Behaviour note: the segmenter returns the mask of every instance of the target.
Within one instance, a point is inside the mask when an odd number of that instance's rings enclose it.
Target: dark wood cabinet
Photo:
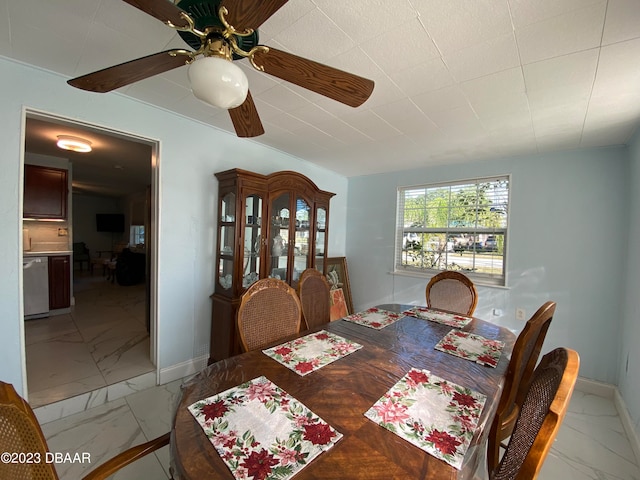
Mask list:
[[[25,165],[24,170],[24,196],[23,217],[28,218],[59,219],[67,219],[68,174],[67,170],[31,165]]]
[[[307,268],[320,267],[326,263],[321,260],[326,256],[328,240],[329,202],[334,193],[323,191],[304,175],[290,171],[277,172],[269,175],[263,175],[239,169],[234,169],[215,174],[219,182],[218,201],[218,215],[215,290],[212,296],[213,305],[209,363],[240,353],[239,339],[236,330],[236,315],[243,293],[249,286],[260,278],[273,277],[282,279],[295,288],[301,273]]]
[[[70,255],[56,255],[48,257],[49,285],[49,309],[53,310],[71,307],[70,306]]]

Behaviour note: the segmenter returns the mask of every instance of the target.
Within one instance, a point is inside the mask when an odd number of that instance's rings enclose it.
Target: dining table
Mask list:
[[[506,328],[474,317],[459,330],[503,343],[496,365],[490,366],[451,354],[435,347],[452,330],[451,326],[404,313],[416,305],[396,304],[381,304],[374,308],[397,314],[397,320],[381,328],[373,328],[343,318],[281,340],[275,345],[321,331],[328,332],[358,344],[362,348],[303,376],[259,350],[251,351],[213,363],[183,383],[173,419],[171,437],[171,465],[174,478],[188,480],[219,479],[235,478],[190,410],[189,406],[258,377],[264,377],[298,401],[342,435],[333,447],[321,453],[295,474],[295,479],[471,479],[478,466],[483,464],[488,430],[498,404],[515,338],[515,334]],[[458,468],[434,456],[368,418],[364,414],[413,369],[419,369],[484,395],[486,399],[468,448]]]

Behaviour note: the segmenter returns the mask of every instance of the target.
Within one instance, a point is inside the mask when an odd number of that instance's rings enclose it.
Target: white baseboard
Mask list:
[[[576,381],[575,389],[582,392],[606,398],[613,398],[614,394],[617,389],[614,385],[596,381],[580,377],[578,377]]]
[[[617,387],[613,385],[578,377],[576,384],[575,389],[582,392],[612,399],[636,459],[636,463],[640,466],[640,441],[627,407]]]
[[[176,380],[195,374],[207,366],[209,355],[204,355],[190,360],[161,369],[159,373],[159,383],[163,385],[172,381]]]

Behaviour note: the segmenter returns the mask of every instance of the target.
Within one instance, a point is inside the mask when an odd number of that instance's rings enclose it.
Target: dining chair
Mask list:
[[[237,325],[242,346],[245,351],[256,350],[275,342],[282,338],[296,334],[300,331],[301,321],[301,304],[295,291],[284,281],[273,278],[266,278],[257,281],[250,286],[242,296],[237,316]]]
[[[0,451],[26,455],[23,459],[17,457],[15,462],[6,462],[4,458],[0,465],[0,479],[5,480],[20,480],[27,479],[50,480],[58,480],[59,478],[51,458],[46,440],[39,423],[30,405],[17,393],[12,384],[5,383],[0,381]],[[93,470],[82,479],[85,480],[96,480],[105,479],[127,465],[164,446],[168,445],[170,440],[170,431],[160,437],[122,452]]]
[[[580,362],[578,352],[565,348],[557,348],[544,356],[533,374],[532,379],[521,407],[519,415],[504,454],[497,469],[489,475],[491,480],[531,480],[537,477],[565,416],[576,381]]]
[[[431,278],[426,287],[426,299],[428,307],[446,310],[464,315],[472,316],[475,310],[477,303],[477,292],[473,283],[469,278],[460,272],[452,271],[443,271]]]
[[[83,263],[85,262],[87,263],[87,267],[90,271],[91,266],[90,262],[91,262],[90,252],[85,243],[83,242],[76,242],[72,244],[73,251],[73,260],[74,264],[78,263],[81,272],[83,269]]]
[[[513,348],[506,375],[503,389],[496,413],[492,422],[487,445],[487,464],[490,472],[498,466],[501,443],[510,436],[518,416],[522,402],[528,390],[534,369],[539,357],[545,337],[553,317],[556,307],[556,302],[548,301],[541,306],[527,322],[517,338]]]
[[[330,287],[328,281],[321,272],[314,268],[308,268],[302,272],[297,287],[297,293],[301,304],[303,320],[307,329],[330,322]]]

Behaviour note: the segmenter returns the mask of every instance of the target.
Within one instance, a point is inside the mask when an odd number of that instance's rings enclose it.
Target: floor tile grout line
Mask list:
[[[127,379],[120,379],[111,382],[107,374],[108,370],[101,367],[94,355],[86,334],[86,325],[83,325],[82,316],[87,315],[94,315],[96,303],[90,301],[85,304],[81,302],[76,304],[68,314],[74,329],[73,335],[77,335],[84,345],[88,357],[92,362],[104,385],[98,388],[107,388]],[[116,290],[107,285],[105,290],[93,294],[100,298],[106,299],[106,302],[120,309],[119,314],[115,317],[118,321],[125,317],[139,325],[146,326],[144,318],[137,322],[136,307],[142,300],[145,291],[127,290]],[[105,286],[98,278],[91,283],[86,283],[77,289],[76,278],[79,284],[84,279],[90,279],[86,276],[76,275],[74,279],[74,289],[76,293],[76,300],[81,299],[92,291],[96,292]],[[44,406],[52,403],[57,403],[66,399],[89,393],[97,389],[85,391],[79,390],[64,398],[40,405]],[[47,388],[52,389],[84,380],[91,376]],[[124,365],[122,369],[131,368],[133,365]],[[133,375],[134,377],[149,372],[141,372]],[[144,339],[135,342],[134,346],[146,340]],[[27,376],[29,371],[29,363],[27,357]],[[34,393],[45,389],[33,390]],[[48,337],[44,342],[51,341]],[[140,332],[133,336],[138,337]],[[123,305],[131,308],[124,308]]]

